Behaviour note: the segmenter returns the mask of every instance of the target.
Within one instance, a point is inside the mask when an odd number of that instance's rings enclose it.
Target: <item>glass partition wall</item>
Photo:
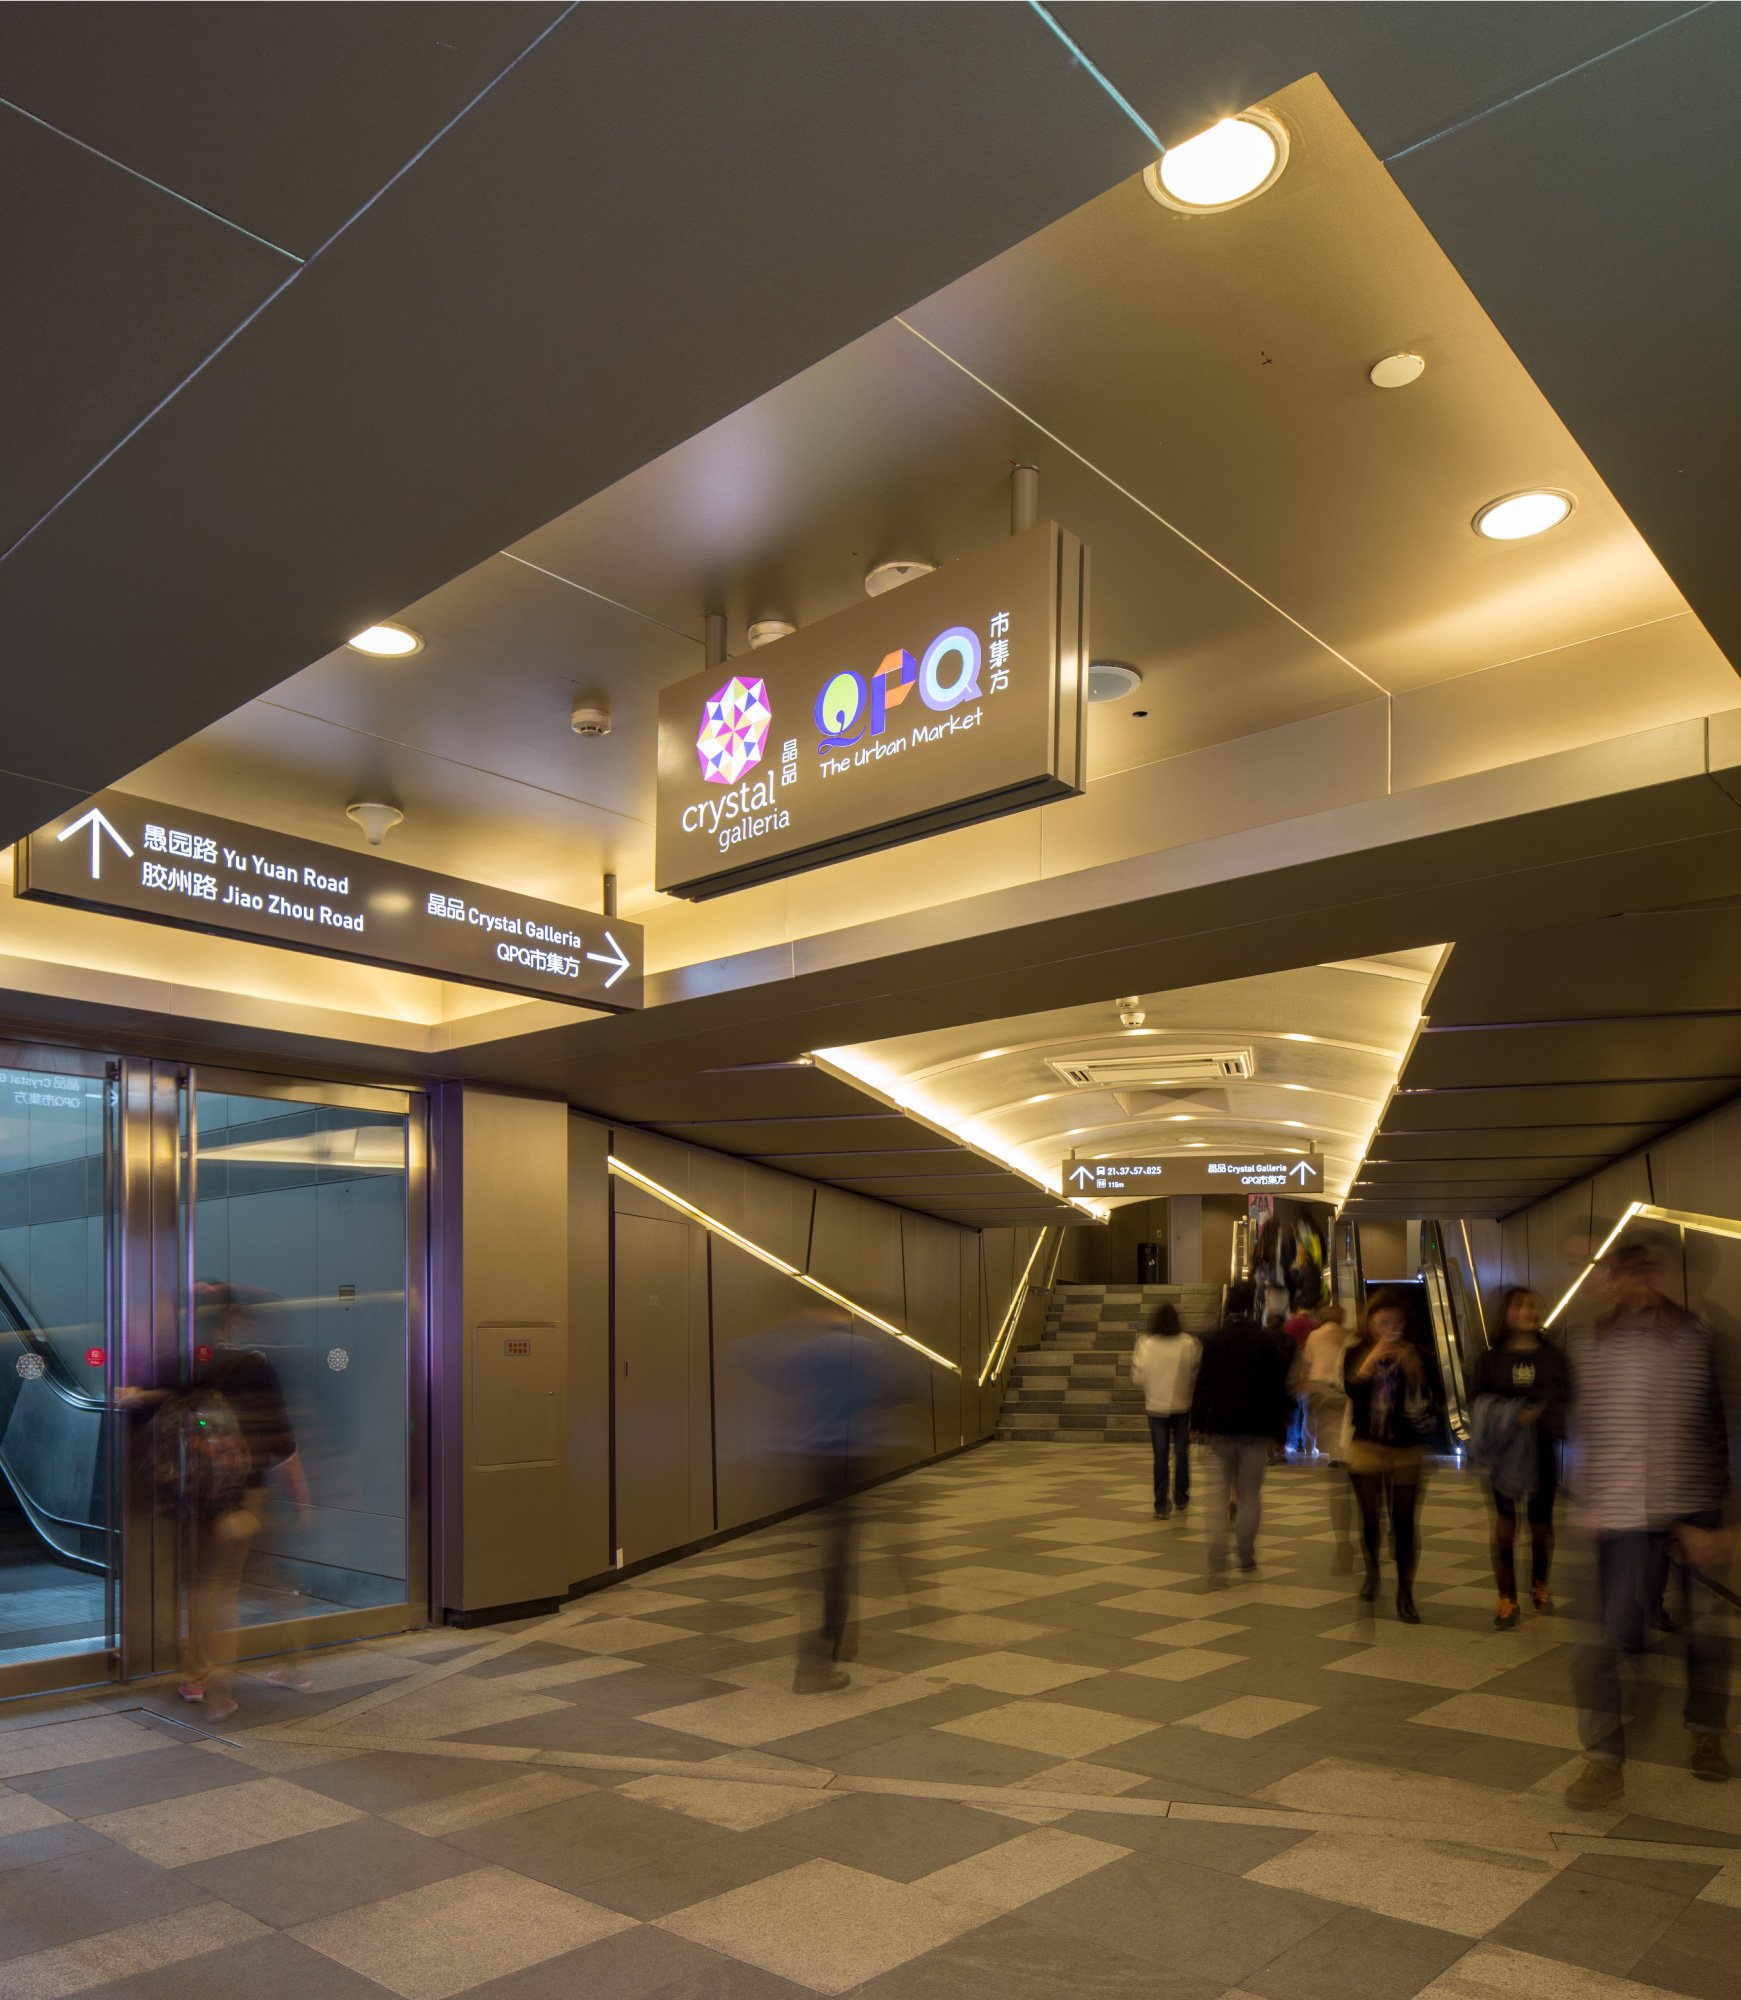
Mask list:
[[[221,1615],[245,1660],[412,1626],[427,1616],[424,1122],[419,1093],[263,1077],[62,1051],[0,1048],[0,1695],[173,1671],[190,1621],[214,1585],[213,1549],[244,1545],[239,1578],[225,1577]],[[218,1501],[202,1501],[201,1480],[231,1480]],[[221,1461],[227,1444],[235,1464],[213,1475],[204,1452]],[[215,1506],[226,1511],[222,1537],[208,1529]]]

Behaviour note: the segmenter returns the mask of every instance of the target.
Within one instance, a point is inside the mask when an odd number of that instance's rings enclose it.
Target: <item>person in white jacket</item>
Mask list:
[[[1168,1519],[1174,1507],[1188,1506],[1190,1484],[1189,1451],[1190,1408],[1203,1351],[1197,1338],[1182,1331],[1177,1311],[1169,1301],[1161,1303],[1153,1331],[1139,1335],[1131,1359],[1131,1376],[1143,1395],[1152,1442],[1154,1465],[1154,1514]],[[1169,1455],[1172,1460],[1172,1486],[1169,1500]]]

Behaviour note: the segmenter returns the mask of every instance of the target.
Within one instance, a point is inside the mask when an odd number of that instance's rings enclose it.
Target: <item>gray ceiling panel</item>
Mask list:
[[[1576,1171],[1591,1163],[1600,1164],[1650,1138],[1658,1128],[1652,1124],[1601,1124],[1550,1126],[1516,1125],[1503,1127],[1445,1128],[1430,1132],[1400,1129],[1387,1118],[1371,1149],[1371,1159],[1397,1162],[1429,1160],[1526,1158],[1569,1162]]]
[[[1406,1067],[1405,1080],[1409,1088],[1661,1079],[1741,1078],[1741,1014],[1718,1016],[1662,1016],[1598,1022],[1564,1021],[1532,1025],[1423,1031]],[[1675,982],[1673,967],[1665,963],[1660,971],[1665,987]]]
[[[1381,1130],[1429,1133],[1442,1130],[1502,1129],[1508,1126],[1613,1125],[1654,1132],[1692,1117],[1733,1093],[1726,1079],[1581,1083],[1427,1091],[1413,1087],[1406,1066],[1401,1087],[1386,1112]],[[1628,1137],[1614,1149],[1622,1152],[1633,1141]]]

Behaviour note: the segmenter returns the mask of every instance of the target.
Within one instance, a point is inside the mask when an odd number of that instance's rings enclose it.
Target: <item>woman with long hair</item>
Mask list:
[[[1352,1436],[1348,1459],[1351,1481],[1360,1512],[1366,1567],[1360,1598],[1369,1602],[1378,1595],[1381,1512],[1388,1501],[1397,1568],[1396,1613],[1406,1623],[1420,1622],[1411,1592],[1417,1554],[1417,1507],[1426,1436],[1436,1427],[1438,1413],[1421,1354],[1407,1336],[1408,1310],[1401,1293],[1384,1289],[1368,1299],[1362,1318],[1361,1336],[1344,1360],[1344,1381],[1349,1400]]]
[[[1492,1552],[1498,1599],[1495,1629],[1513,1630],[1519,1622],[1515,1553],[1519,1506],[1525,1510],[1530,1533],[1532,1598],[1537,1613],[1551,1609],[1549,1577],[1554,1542],[1553,1520],[1558,1481],[1558,1451],[1565,1432],[1569,1393],[1569,1368],[1563,1353],[1544,1336],[1540,1301],[1528,1287],[1514,1286],[1504,1291],[1496,1319],[1493,1342],[1475,1370],[1470,1396],[1478,1435],[1488,1438],[1487,1466],[1492,1504]],[[1483,1398],[1496,1399],[1484,1410]]]

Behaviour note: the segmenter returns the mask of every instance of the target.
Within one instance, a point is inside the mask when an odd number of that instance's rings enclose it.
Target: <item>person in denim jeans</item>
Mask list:
[[[1284,1440],[1292,1407],[1288,1381],[1295,1357],[1294,1344],[1277,1329],[1264,1328],[1253,1317],[1254,1290],[1247,1281],[1228,1286],[1226,1318],[1221,1328],[1205,1341],[1192,1401],[1191,1432],[1206,1439],[1218,1474],[1219,1496],[1209,1509],[1205,1527],[1210,1577],[1217,1579],[1225,1574],[1229,1502],[1235,1501],[1238,1562],[1242,1572],[1255,1568],[1263,1480],[1272,1450]]]
[[[1167,1519],[1173,1507],[1186,1508],[1190,1495],[1189,1433],[1191,1401],[1202,1353],[1201,1345],[1193,1336],[1183,1333],[1176,1308],[1168,1301],[1158,1307],[1153,1331],[1138,1336],[1130,1363],[1132,1378],[1143,1394],[1154,1458],[1154,1514]],[[1169,1457],[1172,1462],[1172,1496],[1169,1501]]]
[[[1650,1243],[1623,1240],[1601,1261],[1599,1276],[1607,1310],[1572,1348],[1574,1493],[1596,1543],[1600,1635],[1579,1647],[1572,1663],[1585,1765],[1566,1791],[1567,1804],[1587,1809],[1616,1804],[1623,1797],[1627,1699],[1625,1659],[1642,1653],[1669,1566],[1686,1666],[1685,1721],[1693,1776],[1719,1782],[1731,1774],[1724,1745],[1729,1673],[1728,1643],[1703,1592],[1694,1589],[1695,1569],[1720,1567],[1727,1550],[1721,1514],[1729,1486],[1727,1440],[1710,1327],[1659,1291]]]

